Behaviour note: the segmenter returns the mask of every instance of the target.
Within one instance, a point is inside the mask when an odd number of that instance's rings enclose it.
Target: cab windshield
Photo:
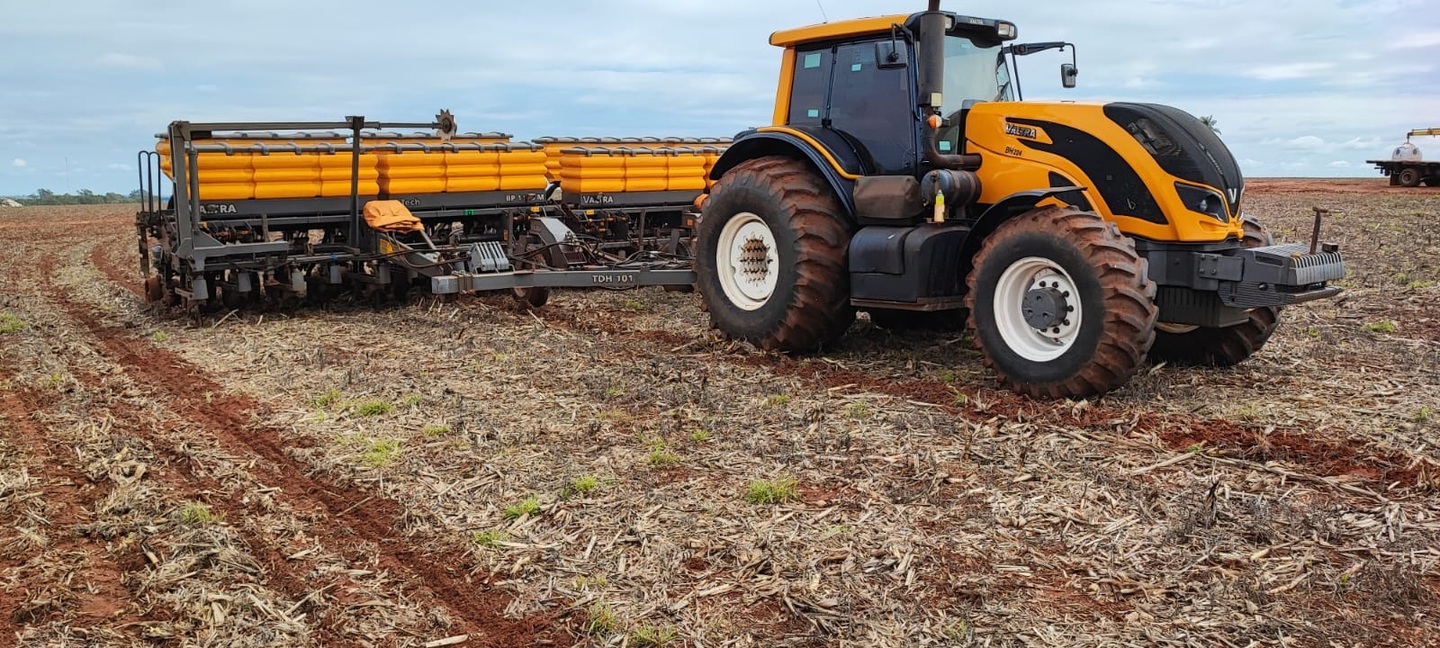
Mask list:
[[[941,113],[947,121],[938,145],[942,153],[960,150],[960,111],[973,102],[1014,101],[1014,91],[1007,62],[999,45],[984,47],[976,45],[971,39],[961,36],[950,35],[945,38],[945,55]]]

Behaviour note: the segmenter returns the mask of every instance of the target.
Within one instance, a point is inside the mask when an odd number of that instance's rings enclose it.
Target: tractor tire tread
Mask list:
[[[1155,303],[1156,286],[1148,277],[1148,265],[1115,225],[1092,213],[1059,207],[1044,207],[1021,215],[1003,224],[983,242],[967,282],[966,304],[969,315],[968,327],[976,331],[975,299],[978,270],[1005,240],[1005,230],[1020,229],[1034,231],[1063,232],[1073,241],[1097,273],[1106,309],[1101,337],[1093,357],[1080,371],[1063,381],[1039,384],[1019,380],[1005,373],[986,352],[979,335],[974,335],[973,344],[983,355],[985,366],[994,372],[1001,384],[1015,391],[1034,397],[1057,398],[1083,398],[1102,394],[1123,385],[1137,371],[1155,338],[1154,324],[1159,311]]]
[[[849,303],[847,250],[850,231],[842,216],[839,204],[831,190],[804,162],[792,158],[769,156],[742,162],[724,175],[712,190],[712,204],[734,185],[744,183],[768,186],[768,192],[776,198],[775,205],[796,233],[795,290],[784,317],[762,335],[748,341],[764,349],[786,352],[809,352],[834,341],[844,334],[855,317]],[[711,325],[719,327],[712,308]],[[714,262],[705,258],[701,263],[707,265]]]

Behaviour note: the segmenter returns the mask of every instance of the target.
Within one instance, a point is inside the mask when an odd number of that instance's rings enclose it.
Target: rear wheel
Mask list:
[[[511,295],[514,300],[519,303],[530,308],[540,308],[547,304],[550,294],[550,289],[546,287],[516,287],[511,289]]]
[[[847,254],[850,232],[830,187],[802,161],[774,156],[745,161],[720,178],[705,204],[697,235],[696,269],[699,277],[698,287],[714,327],[732,337],[742,339],[763,348],[791,352],[811,351],[842,336],[854,320],[854,310],[849,304]]]
[[[1004,223],[985,239],[969,276],[967,303],[975,345],[984,355],[986,365],[996,372],[999,382],[1014,390],[1034,397],[1081,398],[1101,394],[1123,385],[1139,367],[1155,335],[1155,284],[1148,279],[1145,262],[1135,250],[1133,242],[1096,214],[1049,206],[1026,213]]]
[[[563,251],[557,247],[547,246],[540,237],[532,232],[518,237],[511,245],[511,254],[515,261],[517,269],[536,269],[541,268],[564,269],[568,266]],[[540,308],[546,305],[550,296],[550,287],[513,287],[510,296],[518,303],[528,308]]]
[[[1419,185],[1423,176],[1420,169],[1416,167],[1406,167],[1399,172],[1398,177],[1398,181],[1400,185],[1407,187],[1414,187]]]
[[[1189,327],[1177,328],[1171,325],[1160,326],[1149,355],[1152,362],[1163,361],[1176,366],[1205,366],[1224,367],[1236,365],[1260,350],[1278,327],[1279,307],[1263,307],[1249,310],[1246,321],[1233,326],[1221,328]],[[1243,220],[1244,230],[1243,247],[1249,248],[1273,245],[1273,236],[1257,221],[1248,217]]]

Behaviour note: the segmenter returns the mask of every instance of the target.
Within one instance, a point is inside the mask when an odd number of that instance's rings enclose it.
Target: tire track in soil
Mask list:
[[[67,453],[60,442],[33,421],[30,414],[52,407],[59,399],[27,389],[0,390],[0,412],[11,425],[6,437],[46,468],[37,480],[47,502],[57,514],[47,520],[49,545],[38,549],[39,555],[81,553],[87,557],[83,588],[70,588],[77,598],[72,608],[79,618],[66,618],[67,625],[74,627],[97,625],[118,612],[136,605],[123,583],[123,573],[141,568],[144,562],[138,556],[119,564],[110,556],[105,543],[87,539],[75,533],[74,528],[84,523],[88,508],[105,498],[111,490],[105,482],[95,483],[73,464],[73,453]],[[0,635],[14,635],[20,631],[18,624],[42,623],[62,611],[54,610],[40,617],[22,613],[23,595],[11,601],[7,591],[5,603],[0,604]],[[22,574],[18,582],[27,589],[40,583],[35,582],[39,574]],[[85,484],[98,486],[90,493],[86,493]],[[0,374],[0,383],[14,376]],[[18,560],[17,570],[28,560]],[[149,617],[137,615],[141,621]]]
[[[151,431],[151,425],[135,412],[126,408],[107,406],[104,412],[116,422],[113,433],[129,434],[144,441],[157,458],[165,461],[146,475],[154,482],[174,489],[174,493],[185,499],[204,502],[230,520],[252,556],[265,566],[266,585],[301,603],[319,588],[306,579],[306,574],[270,536],[253,522],[254,518],[233,499],[214,496],[232,490],[216,479],[198,474],[194,470],[194,457],[174,446],[172,442]],[[330,646],[358,647],[363,645],[338,633],[322,622],[329,617],[321,617],[313,626],[313,636],[321,645]],[[87,389],[96,394],[104,394],[113,391],[96,372],[71,367],[71,375]],[[54,294],[54,258],[47,255],[38,264],[40,280],[49,294]],[[145,559],[136,554],[128,571],[138,572],[146,567]],[[140,620],[164,620],[148,614]],[[167,432],[177,432],[172,426],[167,426]],[[58,461],[51,466],[64,466]],[[74,305],[66,301],[65,307]]]
[[[4,421],[7,426],[5,432],[8,438],[21,439],[38,434],[33,422],[28,419],[30,409],[13,397],[9,391],[0,391],[0,421]],[[16,621],[23,599],[10,588],[0,588],[0,637],[18,637],[22,627]],[[0,574],[19,570],[30,558],[23,554],[12,558],[7,555],[0,559]],[[17,443],[15,449],[20,452],[29,451],[24,445]],[[11,379],[10,375],[0,373],[0,382]],[[35,457],[33,451],[30,456]]]
[[[322,585],[307,577],[309,570],[301,568],[301,563],[288,558],[292,551],[285,549],[283,540],[256,524],[251,512],[238,503],[238,497],[214,497],[236,489],[210,476],[197,474],[193,467],[194,457],[166,438],[147,432],[144,420],[131,411],[111,408],[107,412],[125,425],[119,426],[146,440],[158,457],[166,459],[166,466],[180,473],[172,476],[164,471],[151,471],[151,477],[183,493],[191,500],[202,501],[223,515],[239,533],[253,557],[265,566],[266,584],[298,603],[334,585],[348,582],[347,576],[338,576],[334,582]],[[325,647],[361,647],[361,642],[337,631],[334,617],[342,608],[337,604],[309,624],[316,642]],[[91,248],[88,259],[110,279],[136,296],[144,299],[144,292],[131,281],[126,281],[120,268],[104,251],[110,240],[105,240]],[[76,380],[97,392],[108,389],[95,372],[75,372]],[[47,288],[53,293],[53,258],[44,258],[42,262],[42,276]],[[298,505],[294,509],[296,514],[321,507]],[[300,612],[308,612],[308,606],[301,605]]]
[[[145,295],[139,280],[133,277],[126,277],[127,273],[120,268],[113,258],[105,254],[105,250],[109,242],[101,242],[93,247],[89,256],[91,263],[113,283],[123,288],[137,297],[144,303]]]
[[[286,557],[293,552],[285,551],[276,538],[256,524],[253,515],[235,499],[215,496],[233,490],[218,479],[195,473],[194,457],[174,446],[172,442],[147,431],[146,423],[133,412],[119,408],[106,411],[117,423],[116,430],[131,433],[146,442],[157,457],[166,460],[162,467],[174,469],[175,475],[170,471],[156,470],[149,474],[155,481],[175,489],[188,500],[200,501],[221,514],[241,536],[249,552],[265,569],[266,587],[272,587],[299,603],[323,588],[307,577],[307,572],[295,561]],[[312,630],[318,643],[323,646],[364,646],[355,640],[339,634],[326,622],[330,614],[316,620]],[[88,389],[105,390],[101,377],[92,372],[83,372],[74,375]],[[180,432],[171,427],[168,432]]]
[[[285,453],[278,429],[252,425],[247,414],[264,410],[252,397],[231,393],[183,357],[103,323],[82,304],[66,301],[61,305],[70,317],[98,339],[106,354],[138,382],[170,397],[170,408],[210,433],[221,446],[238,455],[252,454],[264,459],[252,468],[257,477],[281,488],[286,499],[308,500],[346,527],[342,529],[318,525],[309,529],[327,545],[338,548],[366,541],[378,549],[377,563],[430,591],[437,604],[448,609],[461,627],[457,630],[471,635],[472,645],[505,648],[528,645],[556,645],[572,635],[556,613],[511,619],[503,615],[512,597],[489,587],[489,575],[478,582],[466,574],[472,561],[457,546],[431,547],[429,552],[414,548],[414,540],[391,536],[404,513],[398,502],[379,496],[356,498],[344,486],[326,484],[313,477]],[[102,262],[96,265],[110,280],[120,283],[111,273],[120,271],[113,264]],[[53,284],[53,258],[42,260],[46,284]],[[105,257],[98,243],[87,258]]]
[[[1074,412],[1005,391],[986,391],[984,413],[954,406],[957,390],[945,382],[921,379],[888,380],[826,363],[807,362],[778,354],[742,354],[719,352],[714,355],[724,363],[768,369],[778,375],[794,377],[826,389],[849,387],[937,406],[947,413],[979,424],[996,416],[1113,432],[1119,424],[1129,425],[1129,432],[1154,434],[1169,451],[1181,452],[1201,447],[1212,455],[1261,462],[1279,460],[1296,464],[1319,476],[1357,478],[1382,485],[1391,484],[1423,490],[1440,489],[1440,471],[1396,452],[1369,448],[1362,441],[1345,437],[1321,437],[1300,429],[1280,428],[1265,434],[1244,428],[1228,420],[1141,412],[1124,412],[1096,404]],[[538,312],[542,319],[577,333],[602,332],[615,337],[652,342],[672,348],[691,346],[697,341],[667,330],[630,330],[616,322],[626,314],[606,308],[607,317],[597,319],[594,312],[578,312],[564,307],[548,306]]]

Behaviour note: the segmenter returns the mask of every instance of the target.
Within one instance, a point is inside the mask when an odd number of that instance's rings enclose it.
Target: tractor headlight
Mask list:
[[[996,29],[998,37],[1003,40],[1012,40],[1016,38],[1017,34],[1016,26],[1012,23],[1002,21],[997,22]]]
[[[1217,193],[1211,190],[1185,184],[1176,183],[1176,190],[1183,204],[1191,211],[1202,213],[1212,217],[1222,222],[1228,222],[1228,216],[1224,199]]]

